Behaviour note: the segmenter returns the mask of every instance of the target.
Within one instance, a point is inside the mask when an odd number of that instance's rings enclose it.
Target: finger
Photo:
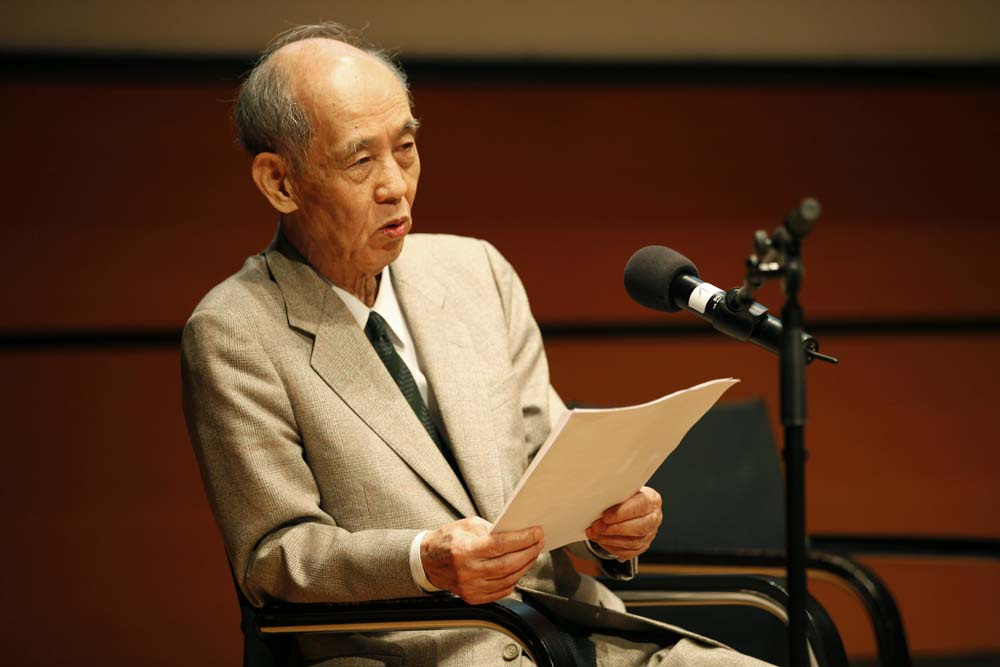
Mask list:
[[[611,525],[603,524],[592,526],[586,530],[587,538],[596,541],[613,536],[638,537],[647,536],[651,538],[657,533],[663,518],[656,516],[642,517]]]
[[[533,562],[501,579],[485,579],[478,577],[462,585],[456,587],[453,591],[463,599],[470,602],[479,603],[499,599],[510,594],[523,575],[529,570]]]
[[[648,487],[644,487],[621,503],[605,510],[602,514],[601,519],[605,524],[612,524],[634,518],[660,510],[662,502],[659,493]]]
[[[658,512],[612,524],[607,524],[599,522],[588,531],[588,535],[592,540],[600,537],[617,535],[628,536],[645,536],[656,532],[662,521],[662,514]]]
[[[469,604],[483,604],[496,601],[510,595],[514,590],[513,586],[508,588],[491,591],[472,591],[466,594],[459,594],[460,597]]]
[[[645,547],[652,541],[648,538],[636,537],[609,537],[599,540],[595,540],[600,546],[609,551],[613,552],[617,549],[637,549]]]
[[[638,540],[632,541],[619,538],[599,543],[602,548],[621,559],[631,559],[647,551],[650,547],[652,541],[646,540]]]
[[[525,549],[541,542],[543,538],[543,532],[540,526],[534,526],[524,530],[499,532],[490,534],[479,550],[479,554],[485,558],[493,558]]]
[[[492,590],[512,587],[516,585],[520,580],[531,568],[534,564],[534,559],[516,571],[499,578],[482,580],[485,588]]]
[[[513,573],[528,569],[537,559],[543,548],[543,542],[538,542],[524,549],[480,562],[479,575],[487,580],[501,579]]]
[[[647,506],[645,497],[636,494],[625,501],[606,510],[602,514],[599,520],[607,524],[612,524],[640,516],[649,512],[652,508]]]
[[[534,557],[521,567],[511,571],[489,573],[485,573],[476,568],[467,568],[458,572],[453,586],[448,589],[469,601],[492,595],[497,591],[513,587],[534,563]]]

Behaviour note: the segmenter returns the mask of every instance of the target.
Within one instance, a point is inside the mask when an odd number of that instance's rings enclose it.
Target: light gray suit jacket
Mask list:
[[[391,269],[393,281],[468,492],[432,442],[347,308],[325,282],[280,235],[262,255],[250,257],[239,272],[212,290],[197,307],[183,331],[182,360],[185,414],[210,501],[239,585],[249,601],[341,602],[423,595],[410,574],[408,551],[416,532],[476,514],[493,522],[563,406],[550,384],[541,338],[520,281],[508,263],[488,242],[450,236],[411,235]],[[561,550],[542,557],[522,580],[522,587],[619,610],[621,600],[591,578],[578,576]],[[477,637],[445,650],[439,645],[434,660],[446,662],[450,652],[473,665],[499,661],[506,639]]]

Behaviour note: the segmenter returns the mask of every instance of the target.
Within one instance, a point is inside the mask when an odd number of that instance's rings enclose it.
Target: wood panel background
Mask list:
[[[692,257],[708,280],[725,287],[738,284],[755,228],[770,229],[805,194],[820,198],[825,212],[807,243],[804,297],[807,320],[853,326],[821,337],[823,349],[841,358],[840,367],[811,366],[807,516],[812,530],[1000,537],[996,485],[1000,456],[991,419],[997,409],[1000,338],[996,327],[948,327],[964,321],[997,322],[1000,306],[991,293],[1000,238],[996,156],[1000,153],[1000,93],[993,84],[632,84],[416,80],[423,177],[414,213],[415,231],[456,233],[489,238],[512,261],[527,286],[537,320],[547,324],[695,323],[689,314],[661,315],[631,303],[621,286],[623,265],[633,251],[647,244],[669,245]],[[6,130],[2,169],[6,198],[0,291],[0,370],[7,470],[1,494],[11,522],[2,558],[9,598],[0,632],[25,664],[240,664],[238,616],[221,545],[205,502],[180,412],[178,354],[175,346],[31,345],[39,335],[73,331],[135,332],[179,329],[202,294],[269,242],[276,219],[253,188],[227,116],[236,83],[192,69],[157,81],[156,70],[123,76],[19,76],[0,83],[0,123]],[[742,378],[729,399],[760,394],[777,407],[777,360],[765,352],[712,335],[683,337],[552,338],[547,344],[554,383],[565,398],[612,405],[641,401],[717,376]],[[897,595],[915,654],[1000,650],[1000,569],[996,565],[872,560]],[[852,656],[871,655],[874,646],[858,605],[819,584],[814,589],[834,612]],[[940,326],[885,333],[869,323],[932,321]],[[777,285],[760,294],[776,311],[781,304]]]

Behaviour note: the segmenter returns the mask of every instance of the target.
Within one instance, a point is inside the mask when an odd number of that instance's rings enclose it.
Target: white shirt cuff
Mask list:
[[[411,543],[409,554],[409,563],[412,577],[414,581],[423,591],[428,593],[441,591],[427,579],[422,563],[421,554],[421,544],[424,537],[429,531],[424,530],[420,532],[416,535]]]

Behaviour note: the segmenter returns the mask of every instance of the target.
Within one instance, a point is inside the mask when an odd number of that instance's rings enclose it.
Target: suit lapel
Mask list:
[[[495,521],[504,503],[502,481],[499,472],[501,468],[493,432],[489,393],[477,371],[481,365],[468,328],[461,320],[448,311],[446,289],[426,268],[414,266],[405,253],[392,266],[393,284],[416,346],[421,363],[435,396],[444,424],[447,437],[480,516],[490,521]]]
[[[290,325],[313,335],[314,341],[310,364],[336,394],[439,495],[461,516],[472,516],[475,511],[461,483],[426,432],[350,312],[329,286],[278,233],[279,237],[266,254],[268,266],[283,293]]]

